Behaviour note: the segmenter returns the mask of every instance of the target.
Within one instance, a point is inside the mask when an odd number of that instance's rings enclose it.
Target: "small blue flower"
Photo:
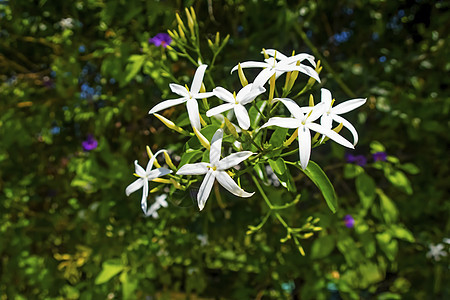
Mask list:
[[[373,154],[373,157],[374,161],[386,161],[387,157],[387,153],[385,152],[377,152]]]
[[[158,33],[157,35],[152,38],[149,39],[148,42],[155,45],[156,46],[161,46],[161,45],[165,48],[166,48],[168,44],[169,46],[172,41],[171,37],[166,33]]]
[[[354,163],[362,167],[366,165],[367,163],[367,159],[362,155],[354,155],[347,153],[345,156],[347,162],[350,163]]]
[[[355,223],[355,221],[353,217],[349,214],[343,217],[344,221],[346,227],[349,228],[353,228]]]
[[[96,149],[98,145],[98,141],[94,138],[92,134],[89,134],[86,140],[82,142],[82,146],[84,151],[90,151]]]

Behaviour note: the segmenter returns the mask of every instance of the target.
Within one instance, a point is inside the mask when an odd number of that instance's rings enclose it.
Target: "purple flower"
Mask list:
[[[373,157],[374,161],[386,161],[387,157],[387,156],[386,152],[375,152],[377,153],[373,153]]]
[[[349,214],[345,216],[344,215],[343,221],[344,219],[345,226],[348,228],[353,228],[355,223],[355,221],[353,217]]]
[[[347,162],[350,163],[354,163],[362,167],[366,165],[367,163],[367,159],[362,155],[354,155],[347,153],[345,156]]]
[[[92,134],[89,134],[86,140],[82,142],[82,146],[84,151],[90,151],[96,149],[98,145],[98,141],[94,138]]]
[[[168,44],[169,46],[172,41],[171,37],[166,33],[158,33],[157,35],[152,38],[149,39],[148,42],[153,44],[156,46],[160,46],[162,45],[165,49]]]

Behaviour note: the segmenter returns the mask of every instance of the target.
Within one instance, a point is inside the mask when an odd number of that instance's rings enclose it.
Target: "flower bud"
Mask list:
[[[202,146],[208,150],[210,150],[210,144],[208,140],[201,134],[201,132],[194,127],[193,126],[193,130],[195,134],[198,138]]]
[[[242,86],[245,87],[247,84],[248,86],[248,80],[247,80],[240,64],[239,62],[238,67],[238,75]]]

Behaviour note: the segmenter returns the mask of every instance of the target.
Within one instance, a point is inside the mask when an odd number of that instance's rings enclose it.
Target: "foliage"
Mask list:
[[[323,299],[338,295],[345,299],[448,298],[448,257],[426,255],[431,244],[444,244],[443,253],[449,253],[448,239],[448,144],[449,78],[443,75],[450,70],[447,21],[450,9],[445,1],[273,1],[187,1],[194,7],[199,23],[197,41],[209,66],[204,82],[208,91],[215,85],[209,80],[219,78],[222,85],[239,90],[239,81],[228,73],[237,61],[256,60],[260,49],[269,46],[283,51],[311,52],[324,66],[321,85],[315,84],[310,93],[317,95],[322,84],[331,90],[338,102],[363,94],[369,103],[349,117],[362,137],[354,153],[368,160],[364,166],[346,162],[344,148],[327,143],[312,154],[332,183],[339,199],[327,198],[315,185],[314,164],[309,165],[311,181],[299,169],[278,159],[269,161],[274,177],[262,165],[259,171],[265,183],[260,186],[275,206],[284,205],[296,189],[301,198],[287,208],[272,213],[262,198],[239,199],[216,189],[201,214],[192,195],[174,189],[168,208],[160,208],[158,219],[142,217],[137,194],[127,198],[123,190],[133,179],[130,171],[136,156],[141,164],[147,161],[146,144],[154,151],[162,147],[174,152],[182,150],[185,141],[147,113],[152,106],[171,97],[168,83],[189,84],[198,62],[147,41],[160,32],[178,30],[175,11],[186,21],[184,7],[178,1],[17,1],[0,3],[0,62],[2,69],[0,91],[0,267],[0,299],[91,299],[104,298],[143,299],[151,294],[167,298],[193,296],[239,299],[254,298],[288,298]],[[279,243],[287,234],[278,217],[298,227],[305,223],[322,229],[313,237],[300,240],[306,256],[299,255],[296,242]],[[181,110],[167,110],[163,115],[186,129],[190,126]],[[199,161],[202,154],[194,149],[179,162],[173,158],[176,164]],[[96,149],[84,151],[82,144],[91,133],[98,142]],[[347,228],[343,218],[349,214],[355,219],[354,228]],[[374,161],[374,153],[387,152],[386,160]],[[278,180],[291,191],[272,186]],[[332,214],[323,196],[337,211]]]

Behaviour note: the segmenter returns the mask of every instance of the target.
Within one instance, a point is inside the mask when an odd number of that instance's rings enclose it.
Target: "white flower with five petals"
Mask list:
[[[333,103],[332,96],[330,91],[322,87],[321,92],[321,102],[323,102],[327,108],[325,112],[321,117],[320,124],[326,128],[331,129],[333,120],[339,123],[341,123],[352,133],[354,141],[352,145],[356,145],[358,141],[358,135],[356,130],[352,124],[348,121],[339,115],[348,112],[357,108],[366,103],[366,99],[361,98],[349,100],[342,103],[332,108]]]
[[[168,169],[163,167],[152,170],[153,165],[157,155],[167,150],[161,150],[157,152],[150,159],[145,170],[138,164],[137,159],[135,162],[135,176],[140,177],[129,185],[126,189],[126,195],[128,196],[132,193],[143,187],[143,192],[141,202],[141,207],[145,215],[148,216],[147,207],[147,199],[149,191],[149,181],[166,175],[173,172]]]
[[[310,109],[309,113],[305,114],[302,109],[292,100],[288,98],[276,98],[273,100],[281,101],[287,108],[293,116],[289,118],[273,117],[268,120],[269,121],[260,128],[262,128],[274,125],[285,128],[294,128],[298,129],[299,154],[301,167],[305,170],[309,161],[311,150],[311,137],[310,130],[323,134],[336,142],[348,148],[354,148],[352,144],[344,138],[334,131],[316,123],[312,123],[316,120],[328,109],[324,103],[320,103]]]
[[[296,65],[297,61],[308,60],[313,66],[317,66],[314,61],[314,57],[308,54],[303,53],[288,57],[281,53],[273,49],[265,50],[268,55],[273,56],[266,59],[262,62],[251,61],[245,62],[240,64],[242,68],[264,68],[257,76],[253,82],[254,86],[263,86],[275,73],[277,78],[286,72],[294,71],[298,71],[303,73],[311,77],[320,82],[319,74],[312,68],[308,66],[300,64],[299,66]],[[232,69],[231,73],[238,69],[239,64]]]
[[[198,192],[197,196],[198,206],[201,211],[204,207],[206,202],[210,194],[215,179],[226,189],[233,194],[240,197],[250,197],[255,193],[249,193],[245,191],[237,185],[226,171],[224,171],[237,165],[249,157],[253,154],[251,151],[244,151],[232,154],[220,160],[223,135],[223,129],[218,129],[211,140],[210,155],[210,163],[203,162],[183,165],[176,173],[178,175],[205,175]]]
[[[250,126],[250,119],[247,111],[244,106],[245,105],[251,102],[259,95],[265,92],[265,88],[259,86],[252,88],[254,84],[248,84],[240,90],[237,94],[232,94],[227,90],[221,87],[218,87],[213,90],[213,92],[217,98],[229,103],[222,104],[207,111],[206,114],[209,117],[216,115],[229,110],[233,109],[237,119],[240,127],[245,130],[248,130]]]
[[[166,194],[161,194],[163,195],[160,195],[155,198],[155,202],[151,205],[147,213],[146,212],[146,216],[151,216],[156,219],[157,217],[158,219],[159,215],[157,211],[162,207],[167,207],[168,205],[167,200],[166,202],[167,196]]]
[[[215,94],[211,92],[200,93],[200,90],[204,75],[207,65],[200,65],[197,69],[195,73],[193,81],[190,89],[182,86],[178,84],[168,84],[173,93],[183,96],[177,99],[167,100],[160,103],[153,107],[148,113],[151,114],[158,112],[162,110],[179,104],[186,103],[189,119],[192,126],[200,131],[201,126],[197,99],[209,98]]]

